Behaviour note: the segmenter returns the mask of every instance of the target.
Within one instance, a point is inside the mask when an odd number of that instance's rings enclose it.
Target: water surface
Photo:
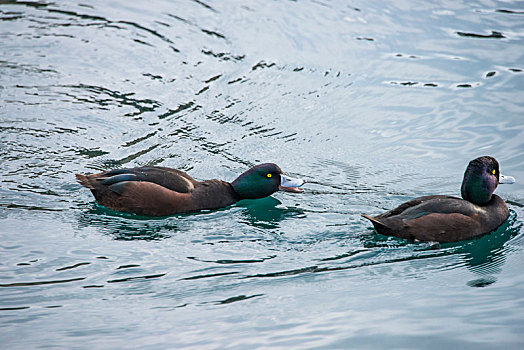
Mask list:
[[[0,340],[9,349],[46,348],[403,348],[520,349],[524,344],[524,278],[522,274],[524,239],[524,5],[518,1],[397,1],[391,4],[380,1],[202,1],[7,1],[0,1],[0,251]],[[89,192],[74,182],[74,174],[127,166],[160,165],[182,169],[198,179],[220,178],[229,181],[259,162],[275,162],[288,173],[308,180],[304,194],[277,193],[262,200],[243,201],[221,210],[153,219],[115,213],[95,205]],[[479,239],[443,245],[417,244],[377,235],[359,213],[376,214],[417,196],[432,194],[458,195],[466,162],[481,155],[492,155],[500,161],[503,173],[517,177],[517,184],[501,186],[496,192],[509,203],[510,217],[500,229]]]

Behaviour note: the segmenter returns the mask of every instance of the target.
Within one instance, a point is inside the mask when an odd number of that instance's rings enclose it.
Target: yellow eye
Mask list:
[[[492,172],[493,176],[494,175],[496,174],[496,170],[494,169]]]
[[[267,175],[268,178],[271,178],[272,176],[271,172],[270,174],[269,172]]]

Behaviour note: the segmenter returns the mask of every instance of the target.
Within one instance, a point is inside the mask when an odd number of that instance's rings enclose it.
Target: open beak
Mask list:
[[[499,177],[499,184],[512,184],[516,181],[514,177],[508,176],[507,176],[500,174]]]
[[[302,179],[298,179],[286,176],[286,175],[281,174],[281,182],[279,188],[280,190],[290,192],[296,193],[300,193],[304,191],[300,187],[306,182]]]

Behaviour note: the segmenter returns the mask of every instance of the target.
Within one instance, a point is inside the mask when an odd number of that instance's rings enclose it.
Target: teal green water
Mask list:
[[[387,3],[380,1],[159,1],[19,2],[0,0],[0,342],[8,349],[50,348],[231,349],[282,348],[522,349],[524,345],[524,227],[524,7],[521,2],[491,1],[411,1]],[[261,200],[244,201],[221,210],[153,219],[115,213],[95,205],[90,193],[75,182],[74,173],[94,172],[121,166],[160,165],[182,169],[198,179],[216,178],[230,181],[251,166],[261,162],[276,162],[287,174],[308,180],[303,194],[278,193]],[[510,219],[497,231],[474,240],[442,245],[417,244],[377,235],[359,213],[377,214],[414,197],[431,194],[459,195],[462,176],[469,159],[488,154],[500,160],[502,173],[516,177],[518,183],[500,186],[496,193],[508,202]]]

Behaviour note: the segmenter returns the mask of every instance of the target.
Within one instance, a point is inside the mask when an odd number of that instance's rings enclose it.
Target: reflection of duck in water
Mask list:
[[[455,253],[460,254],[466,266],[476,276],[466,284],[472,287],[483,287],[491,284],[497,281],[496,275],[502,272],[502,267],[506,261],[506,257],[510,255],[517,247],[511,243],[512,239],[520,234],[520,227],[516,219],[516,212],[510,211],[509,218],[491,234],[483,236],[476,240],[463,243],[457,246]]]
[[[267,197],[280,189],[289,192],[303,192],[299,187],[304,184],[304,180],[291,178],[283,174],[281,170],[276,164],[266,163],[255,166],[244,173],[231,183],[218,180],[197,181],[183,171],[162,167],[147,167],[118,169],[91,175],[76,174],[79,183],[90,189],[98,203],[110,209],[150,216],[165,216],[183,212],[188,212],[206,209],[215,209],[228,206],[242,199],[253,199]]]
[[[169,238],[176,234],[180,230],[179,220],[175,220],[170,218],[160,218],[154,221],[149,217],[142,217],[127,213],[121,212],[115,212],[102,206],[94,205],[88,210],[82,211],[77,214],[78,225],[83,228],[88,227],[94,227],[104,234],[106,234],[116,240],[141,240],[152,241],[161,240]]]
[[[240,202],[237,205],[246,209],[242,211],[242,222],[254,227],[257,227],[265,229],[274,229],[278,228],[280,222],[289,218],[296,217],[304,214],[304,211],[298,208],[289,208],[281,206],[282,203],[277,199],[273,197],[267,197],[263,199],[254,201],[248,200]]]
[[[392,210],[374,217],[363,214],[363,216],[371,221],[378,233],[403,238],[425,241],[450,242],[468,239],[494,230],[502,224],[508,218],[508,208],[503,199],[493,193],[499,183],[513,183],[516,179],[500,175],[498,162],[493,157],[485,156],[471,161],[466,169],[461,189],[462,199],[450,196],[438,195],[420,197],[407,202]]]

